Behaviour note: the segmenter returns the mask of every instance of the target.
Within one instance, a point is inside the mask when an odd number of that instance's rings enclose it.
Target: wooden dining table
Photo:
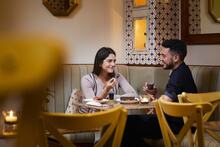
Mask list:
[[[154,103],[152,102],[146,103],[142,103],[138,101],[139,102],[131,103],[133,102],[129,103],[121,103],[117,101],[113,100],[110,100],[105,103],[102,103],[102,104],[98,106],[94,105],[90,105],[82,102],[74,102],[73,104],[79,107],[82,107],[92,109],[103,111],[114,107],[118,105],[121,105],[128,110],[128,115],[136,115],[149,114],[154,113]]]

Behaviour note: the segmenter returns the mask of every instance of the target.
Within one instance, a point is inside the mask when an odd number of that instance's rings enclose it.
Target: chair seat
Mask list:
[[[219,147],[220,145],[220,143],[212,137],[206,133],[205,134],[205,147]],[[218,135],[220,135],[220,132],[218,132]]]
[[[148,145],[154,147],[164,147],[164,143],[163,141],[165,140],[161,139],[154,139],[144,138],[144,142]],[[205,141],[205,147],[219,147],[220,145],[220,143],[211,137],[207,134],[205,133],[204,137]],[[189,146],[188,139],[189,138],[185,137],[184,138],[182,142],[181,147],[187,147]],[[218,132],[218,135],[220,135],[220,132]]]

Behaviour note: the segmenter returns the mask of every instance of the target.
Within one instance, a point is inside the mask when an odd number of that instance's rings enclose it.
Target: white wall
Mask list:
[[[209,12],[208,7],[208,1],[204,0],[199,1],[201,2],[200,5],[201,26],[201,32],[202,34],[211,33],[220,33],[220,27],[219,23],[216,23],[215,20],[214,20]]]
[[[186,58],[186,62],[189,64],[198,65],[220,65],[220,60],[219,56],[220,52],[220,45],[190,45],[192,46],[188,46],[188,54]],[[201,30],[203,34],[208,33],[220,33],[220,24],[217,23],[213,20],[208,11],[208,4],[207,6],[208,1],[203,0],[199,1],[201,2],[200,9],[201,9],[200,14],[201,12]]]
[[[125,63],[125,54],[123,44],[123,0],[80,0],[80,6],[67,17],[56,17],[51,14],[42,3],[42,0],[1,0],[0,3],[0,14],[4,12],[4,15],[0,15],[0,30],[6,30],[12,32],[21,32],[42,33],[51,34],[57,36],[63,40],[69,50],[70,50],[66,59],[66,63],[93,63],[95,54],[98,49],[103,46],[107,46],[112,48],[116,51],[118,63]]]
[[[123,39],[123,18],[124,14],[123,9],[123,0],[80,0],[80,7],[79,7],[67,17],[56,17],[51,14],[42,3],[42,0],[0,0],[0,32],[14,32],[45,33],[57,36],[63,40],[69,50],[69,52],[65,63],[93,63],[95,54],[98,49],[103,46],[109,46],[116,50],[118,63],[125,63],[125,53]],[[218,56],[220,53],[220,45],[197,45],[193,46],[189,46],[186,61],[188,64],[199,65],[220,65],[220,59]]]
[[[220,56],[220,45],[190,45],[192,46],[188,46],[188,52],[187,56],[185,60],[187,64],[194,65],[216,65],[220,66],[220,59],[219,54]]]

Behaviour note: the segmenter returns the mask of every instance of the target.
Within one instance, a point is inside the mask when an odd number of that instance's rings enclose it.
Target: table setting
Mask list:
[[[76,105],[78,106],[85,107],[102,111],[115,107],[117,105],[121,105],[125,107],[128,111],[129,112],[133,112],[128,114],[142,114],[148,112],[153,108],[154,108],[153,103],[151,103],[153,99],[151,98],[154,96],[147,94],[145,95],[141,95],[138,97],[134,97],[123,95],[114,95],[114,97],[110,99],[109,97],[105,99],[100,100],[88,99],[84,99],[83,98],[82,103],[77,103]]]

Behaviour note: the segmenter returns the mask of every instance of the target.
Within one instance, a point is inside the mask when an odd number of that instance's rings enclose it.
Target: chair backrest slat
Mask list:
[[[96,147],[100,147],[104,145],[112,135],[113,137],[112,146],[120,146],[121,141],[126,121],[127,117],[127,110],[126,110],[121,106],[117,106],[115,107],[105,111],[83,114],[75,114],[53,113],[43,113],[42,117],[46,131],[47,130],[52,134],[50,135],[54,135],[57,140],[64,146],[69,146],[70,142],[67,141],[58,130],[61,129],[71,130],[73,131],[88,132],[94,130],[100,129],[104,130],[99,141],[95,144],[93,145]],[[75,146],[73,145],[71,144],[71,146]]]

